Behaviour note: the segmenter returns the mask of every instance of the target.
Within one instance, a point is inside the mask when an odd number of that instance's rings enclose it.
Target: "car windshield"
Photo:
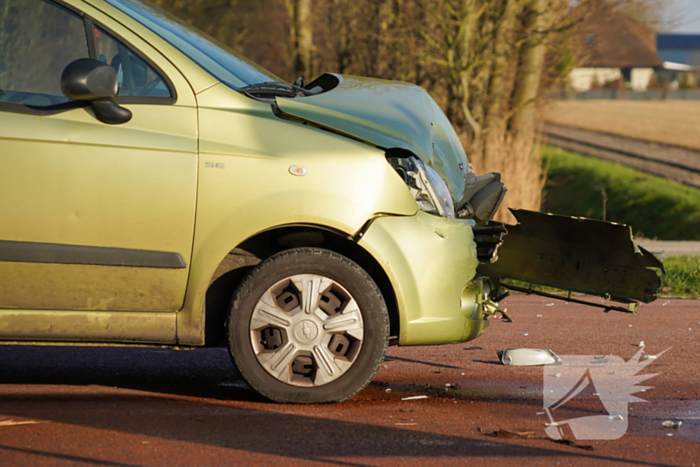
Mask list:
[[[117,8],[157,34],[176,48],[220,81],[232,88],[236,89],[253,84],[274,81],[281,81],[281,79],[202,32],[146,0],[104,0],[109,4]]]

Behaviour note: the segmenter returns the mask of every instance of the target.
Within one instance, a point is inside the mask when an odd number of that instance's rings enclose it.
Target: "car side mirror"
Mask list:
[[[114,68],[100,61],[91,59],[79,59],[69,64],[64,70],[61,77],[61,88],[64,95],[70,99],[90,102],[97,119],[106,124],[122,124],[131,120],[133,114],[129,110],[118,105],[113,99],[118,91],[117,73]]]

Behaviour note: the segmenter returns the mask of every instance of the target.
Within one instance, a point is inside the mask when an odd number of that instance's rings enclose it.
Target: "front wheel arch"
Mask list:
[[[234,292],[249,271],[259,263],[277,253],[291,248],[308,247],[325,249],[342,255],[358,264],[376,283],[385,301],[389,315],[390,325],[390,345],[396,344],[401,328],[398,300],[393,285],[384,269],[374,257],[346,234],[326,227],[314,225],[288,225],[266,230],[252,236],[234,248],[221,262],[212,278],[206,295],[205,316],[205,346],[226,346],[225,325],[229,305]]]

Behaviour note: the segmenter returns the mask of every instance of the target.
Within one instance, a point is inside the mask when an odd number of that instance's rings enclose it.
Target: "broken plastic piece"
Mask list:
[[[504,365],[521,366],[532,366],[556,364],[561,363],[561,360],[552,350],[519,348],[521,349],[510,349],[496,352]]]
[[[508,430],[500,428],[493,432],[493,436],[497,437],[510,438],[535,439],[539,438],[534,431],[520,431]]]
[[[1,421],[0,422],[0,426],[13,426],[22,425],[33,424],[48,423],[48,421],[26,420],[22,421],[10,420],[3,420]]]
[[[500,283],[512,290],[517,290],[504,283],[504,278],[612,299],[627,304],[627,312],[635,313],[637,301],[648,303],[654,301],[661,282],[657,273],[649,268],[663,269],[663,264],[650,253],[633,242],[630,227],[624,225],[589,219],[561,216],[522,210],[510,210],[518,221],[518,225],[505,225],[508,232],[498,252],[500,259],[495,263],[479,265],[479,274],[490,277],[494,283]]]
[[[666,420],[668,421],[664,421],[662,425],[666,428],[670,428],[677,429],[682,425],[682,421],[676,421]]]
[[[412,400],[424,399],[426,399],[429,397],[426,395],[422,395],[418,396],[413,396],[400,399],[403,401]]]

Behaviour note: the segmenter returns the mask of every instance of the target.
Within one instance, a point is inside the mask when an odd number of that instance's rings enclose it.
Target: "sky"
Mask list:
[[[700,0],[666,0],[669,5],[666,14],[668,22],[675,26],[674,29],[667,32],[688,33],[696,33],[700,34]]]

